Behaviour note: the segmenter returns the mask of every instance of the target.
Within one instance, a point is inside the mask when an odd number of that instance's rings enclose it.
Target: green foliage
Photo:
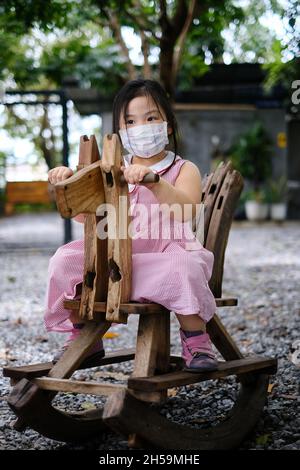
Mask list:
[[[126,79],[126,65],[120,56],[118,48],[112,38],[104,34],[99,35],[90,24],[90,29],[94,30],[94,41],[98,44],[91,47],[91,34],[81,34],[80,37],[76,36],[70,36],[66,38],[60,38],[55,42],[44,49],[41,56],[40,66],[40,70],[47,79],[58,86],[60,86],[65,77],[70,76],[76,77],[80,82],[82,87],[92,87],[99,88],[107,94],[112,95],[122,84]]]
[[[270,176],[272,171],[271,156],[271,141],[264,128],[261,122],[258,121],[248,130],[243,134],[239,136],[228,151],[229,157],[232,162],[234,167],[239,171],[244,178],[247,178],[253,182],[254,189],[258,189],[261,184]]]
[[[300,69],[300,62],[299,58],[294,58],[288,61],[283,61],[283,57],[286,50],[286,46],[283,46],[279,40],[275,40],[272,47],[272,58],[267,64],[263,64],[263,68],[267,71],[267,75],[265,81],[265,86],[266,90],[270,90],[274,86],[279,83],[280,83],[290,90],[291,88],[291,84],[294,80],[299,79]]]
[[[0,0],[0,17],[5,18],[6,28],[14,34],[21,35],[28,33],[38,23],[43,30],[53,30],[54,27],[61,28],[65,27],[68,23],[68,17],[78,2],[54,0]]]
[[[13,77],[17,86],[39,86],[41,81],[60,86],[64,77],[74,75],[82,81],[83,85],[100,87],[112,95],[128,78],[128,64],[118,42],[117,37],[110,24],[111,14],[115,14],[121,27],[131,27],[138,35],[143,31],[147,40],[150,52],[156,55],[164,53],[168,38],[172,41],[175,24],[180,22],[180,17],[175,15],[179,6],[186,10],[189,2],[182,0],[170,0],[165,3],[167,18],[163,19],[161,2],[145,0],[70,0],[66,1],[56,0],[0,0],[0,45],[2,53],[0,59],[0,80]],[[256,59],[264,57],[263,51],[269,51],[270,31],[259,23],[259,19],[270,6],[276,12],[283,15],[282,8],[277,0],[250,2],[242,7],[232,0],[205,0],[197,5],[193,21],[186,39],[177,84],[180,89],[186,89],[193,85],[195,79],[207,71],[209,63],[222,62],[225,49],[224,31],[233,25],[237,32],[234,42],[239,42],[242,53],[253,51]],[[161,42],[162,24],[168,25],[169,35]],[[160,59],[151,69],[154,77],[161,64]],[[97,35],[99,39],[95,47],[92,42]],[[289,0],[290,4],[296,0]]]
[[[276,203],[285,202],[287,198],[287,179],[285,175],[281,175],[278,179],[269,179],[267,182],[267,199],[269,203]]]
[[[192,24],[189,34],[186,39],[181,68],[179,72],[178,83],[178,89],[185,90],[193,86],[194,80],[205,74],[209,69],[209,63],[223,62],[223,55],[225,48],[225,40],[222,34],[225,29],[228,28],[230,23],[234,22],[238,24],[242,23],[245,19],[243,9],[234,5],[231,1],[225,0],[222,8],[215,7],[215,2],[208,2],[211,6],[197,15]]]
[[[230,26],[230,31],[231,39],[230,43],[226,44],[228,51],[232,56],[234,62],[259,63],[271,62],[272,52],[272,46],[276,37],[275,32],[270,30],[270,28],[262,23],[261,19],[267,11],[282,17],[284,16],[284,10],[282,6],[277,0],[271,1],[269,5],[265,0],[257,0],[254,2],[246,2],[243,7],[244,16],[242,21],[237,22],[233,21]]]
[[[263,186],[259,187],[261,188],[256,189],[252,189],[243,192],[242,199],[243,203],[246,201],[254,201],[258,203],[265,203],[269,202],[266,188]]]
[[[299,79],[300,69],[300,30],[299,26],[300,10],[300,5],[299,0],[288,0],[285,6],[285,20],[284,24],[285,30],[285,37],[283,42],[275,40],[272,47],[271,53],[264,67],[267,72],[267,77],[265,85],[267,90],[276,84],[281,83],[289,90],[291,89],[291,84],[294,80]]]

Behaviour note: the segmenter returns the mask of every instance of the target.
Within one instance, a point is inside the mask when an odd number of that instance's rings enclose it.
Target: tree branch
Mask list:
[[[151,68],[149,62],[149,54],[150,50],[149,43],[148,39],[145,33],[145,28],[140,21],[139,22],[137,18],[135,18],[136,23],[139,27],[140,36],[141,38],[141,48],[143,55],[144,61],[143,68],[143,72],[144,78],[149,79],[152,77]],[[134,0],[134,2],[133,2],[135,6],[141,14],[142,12],[142,6],[140,0]]]
[[[136,78],[136,70],[130,58],[129,54],[129,50],[127,46],[126,45],[121,32],[121,27],[118,19],[116,14],[113,11],[109,10],[107,12],[110,26],[111,26],[114,35],[121,48],[123,54],[127,61],[127,63],[126,63],[129,76],[130,80],[132,80]]]
[[[150,79],[152,75],[151,67],[149,63],[149,43],[146,35],[144,31],[142,29],[140,32],[142,44],[141,43],[141,47],[144,59],[144,63],[143,68],[144,72],[144,76],[146,79]]]
[[[48,114],[47,106],[43,106],[43,115],[41,119],[41,126],[39,134],[39,145],[46,163],[49,169],[52,169],[55,165],[55,159],[54,142],[52,129],[49,121]],[[43,132],[47,129],[50,130],[52,145],[52,149],[48,147],[47,143],[47,139],[43,136]]]
[[[191,0],[189,6],[186,18],[183,27],[179,36],[174,50],[174,54],[172,72],[172,80],[174,84],[176,79],[179,68],[184,48],[186,37],[189,30],[195,14],[197,0]]]
[[[171,28],[172,26],[175,42],[177,38],[180,34],[185,24],[188,13],[188,8],[186,2],[186,0],[178,0],[178,2],[176,10],[171,21]]]
[[[166,0],[161,0],[159,1],[160,7],[160,14],[159,23],[161,27],[162,31],[162,36],[164,33],[164,31],[168,31],[170,28],[170,24],[169,19],[167,15]]]

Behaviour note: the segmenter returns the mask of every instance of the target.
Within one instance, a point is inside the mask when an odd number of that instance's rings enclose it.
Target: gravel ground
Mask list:
[[[259,225],[245,221],[235,221],[231,230],[226,253],[223,287],[223,296],[234,296],[239,298],[239,307],[218,309],[218,313],[243,352],[247,354],[254,353],[278,357],[279,369],[277,375],[272,377],[268,402],[255,429],[239,449],[300,449],[300,429],[297,408],[299,401],[299,368],[292,361],[292,343],[299,339],[300,296],[299,292],[300,272],[299,245],[300,223],[294,220],[279,224],[268,221]],[[35,362],[48,361],[65,339],[62,335],[53,333],[48,335],[43,328],[43,310],[48,260],[63,239],[62,222],[55,213],[39,215],[21,215],[0,219],[1,298],[0,317],[1,333],[0,344],[0,367],[10,364],[17,365]],[[222,420],[233,405],[237,386],[233,378],[223,380],[206,382],[173,390],[167,404],[163,406],[160,412],[175,422],[188,423],[196,428],[205,428]],[[100,450],[127,449],[127,441],[121,436],[109,432],[103,439],[95,439],[80,446],[71,446],[48,439],[29,429],[21,434],[12,429],[13,415],[6,402],[10,388],[9,381],[0,376],[0,449],[96,449]],[[102,368],[76,372],[76,377],[82,379],[103,379],[111,383],[124,383],[132,367],[132,362]],[[130,317],[128,326],[120,325],[112,329],[117,334],[114,338],[105,340],[106,351],[135,346],[136,319]],[[99,397],[67,394],[55,398],[57,406],[70,410],[87,409],[103,404]],[[180,354],[180,344],[177,321],[174,315],[172,319],[172,353]],[[81,225],[74,223],[74,236],[78,238],[81,234]]]

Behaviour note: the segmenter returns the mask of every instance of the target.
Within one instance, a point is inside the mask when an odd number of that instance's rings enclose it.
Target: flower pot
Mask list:
[[[272,203],[270,206],[270,216],[272,220],[284,220],[286,219],[287,209],[287,204],[285,203]]]
[[[249,200],[250,201],[246,201],[245,206],[245,210],[248,221],[249,220],[257,221],[266,219],[268,215],[268,204],[258,202]]]

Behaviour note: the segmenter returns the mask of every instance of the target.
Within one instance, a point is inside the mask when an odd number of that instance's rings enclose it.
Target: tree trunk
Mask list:
[[[169,96],[170,100],[174,100],[175,86],[174,80],[171,77],[171,73],[173,66],[174,43],[166,41],[161,41],[160,58],[160,80]]]

